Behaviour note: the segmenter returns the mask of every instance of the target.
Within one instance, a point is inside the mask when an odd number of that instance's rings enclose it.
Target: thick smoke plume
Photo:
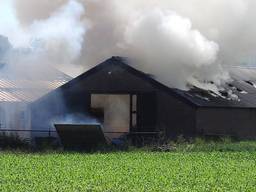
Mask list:
[[[33,73],[36,79],[37,74],[43,71],[51,70],[52,67],[59,67],[61,63],[63,66],[73,64],[80,57],[85,31],[85,26],[81,18],[84,13],[84,7],[75,1],[70,1],[58,7],[45,18],[38,18],[34,19],[28,24],[23,23],[21,19],[18,16],[18,10],[16,5],[17,1],[1,0],[0,3],[0,45],[1,49],[0,62],[8,64],[8,69],[4,72],[19,78],[18,76],[24,76],[28,75],[30,78]],[[26,67],[28,71],[24,74],[24,67]],[[34,9],[30,7],[28,11],[29,12]]]
[[[112,0],[57,0],[53,1],[15,0],[0,0],[0,34],[8,37],[14,49],[24,47],[29,48],[29,54],[35,64],[43,65],[49,63],[55,66],[62,64],[78,64],[86,69],[114,55],[124,56],[130,58],[130,64],[146,72],[153,74],[156,78],[172,87],[187,89],[191,84],[205,89],[218,90],[225,82],[230,81],[229,70],[230,66],[237,65],[253,60],[256,48],[256,35],[255,14],[256,2],[252,0],[209,0],[205,1],[199,0],[132,0],[128,1]],[[68,72],[76,65],[69,65]]]

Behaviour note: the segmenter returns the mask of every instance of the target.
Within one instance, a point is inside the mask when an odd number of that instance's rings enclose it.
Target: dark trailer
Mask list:
[[[65,117],[69,114],[78,114],[84,116],[84,122],[90,123],[92,117],[98,118],[102,122],[104,135],[111,139],[120,137],[125,134],[134,135],[155,135],[161,132],[166,138],[171,138],[181,135],[192,137],[199,135],[230,136],[241,138],[256,138],[256,89],[253,84],[243,81],[236,81],[228,86],[226,90],[230,89],[238,96],[240,100],[233,100],[226,98],[227,92],[223,91],[222,95],[217,95],[209,91],[204,91],[197,88],[186,91],[170,88],[154,79],[149,75],[142,72],[126,64],[125,59],[118,57],[112,57],[62,86],[54,91],[38,100],[31,105],[32,115],[32,125],[33,129],[45,130],[54,129],[53,125],[57,117]],[[63,118],[63,123],[68,120]]]

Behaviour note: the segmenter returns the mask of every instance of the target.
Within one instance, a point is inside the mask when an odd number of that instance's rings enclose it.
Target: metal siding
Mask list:
[[[53,123],[58,120],[57,117],[63,116],[68,113],[66,109],[65,102],[64,102],[62,93],[58,92],[55,91],[45,99],[40,101],[41,102],[37,102],[30,104],[31,114],[31,128],[34,130],[47,130],[45,131],[51,130],[55,130]]]
[[[241,109],[209,108],[200,108],[197,112],[197,130],[198,134],[209,135],[229,136],[233,136],[244,139],[249,138],[256,138],[256,109]]]

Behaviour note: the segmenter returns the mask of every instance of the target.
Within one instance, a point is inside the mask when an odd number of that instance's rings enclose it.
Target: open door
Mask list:
[[[157,111],[156,102],[156,94],[154,93],[143,93],[137,95],[137,132],[155,132],[156,126],[156,109]]]
[[[98,111],[102,111],[104,115],[102,115],[103,117],[103,129],[105,136],[109,138],[110,139],[118,138],[123,135],[129,133],[130,123],[130,95],[128,94],[92,94],[91,97],[91,110],[95,112],[94,113]]]

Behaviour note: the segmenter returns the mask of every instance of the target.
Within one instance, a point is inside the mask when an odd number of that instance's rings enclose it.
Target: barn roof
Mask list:
[[[71,87],[80,81],[85,79],[91,75],[97,72],[110,65],[110,64],[114,66],[116,65],[123,68],[129,72],[143,79],[151,84],[155,87],[168,93],[185,102],[194,106],[201,107],[217,107],[248,108],[256,108],[256,70],[251,69],[235,68],[231,71],[231,76],[233,76],[235,80],[231,84],[226,85],[225,90],[221,92],[221,95],[218,95],[210,91],[200,89],[195,87],[188,91],[186,91],[168,87],[168,86],[161,83],[156,80],[150,75],[140,71],[132,67],[127,64],[125,59],[120,57],[113,57],[91,69],[74,79],[62,86],[63,89]],[[237,95],[238,99],[233,100],[226,96],[231,89],[233,94]],[[241,75],[247,77],[242,79]]]
[[[253,68],[250,69],[241,67],[232,67],[230,72],[231,78],[232,76],[233,81],[229,83],[225,86],[223,91],[220,91],[221,95],[217,95],[217,94],[207,90],[203,90],[198,88],[194,88],[188,91],[179,90],[175,90],[176,93],[194,103],[198,106],[205,107],[223,107],[246,108],[256,108],[256,70]],[[236,99],[232,99],[228,96],[230,92],[232,94],[238,97]]]
[[[56,69],[52,69],[46,72],[38,73],[37,72],[37,77],[35,81],[31,75],[30,77],[26,75],[26,79],[23,75],[23,77],[14,78],[15,75],[11,75],[5,71],[6,70],[2,68],[4,67],[0,68],[0,102],[32,102],[46,94],[51,91],[61,86],[71,80],[71,77],[61,72]]]

